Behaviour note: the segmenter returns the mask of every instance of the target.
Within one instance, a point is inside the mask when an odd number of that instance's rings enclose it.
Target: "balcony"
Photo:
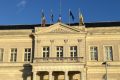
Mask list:
[[[79,63],[82,62],[80,63],[84,62],[84,58],[82,57],[67,57],[59,58],[55,57],[52,57],[48,58],[34,58],[34,63]]]

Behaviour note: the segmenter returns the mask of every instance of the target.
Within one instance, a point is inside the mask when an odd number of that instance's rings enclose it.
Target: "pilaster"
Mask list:
[[[86,73],[84,69],[82,72],[81,70],[81,80],[86,80]]]
[[[34,58],[37,57],[38,51],[38,44],[37,35],[35,35],[34,38]]]
[[[68,57],[68,43],[67,45],[68,41],[66,38],[64,41],[64,50],[63,54],[64,52],[64,57]]]
[[[78,43],[77,48],[78,57],[81,57],[80,53],[81,55],[80,51],[81,53],[80,49],[81,50],[80,44],[82,40],[80,39],[78,39]]]
[[[50,48],[50,57],[54,57],[54,53],[55,55],[54,50],[54,40],[50,40],[51,45]]]

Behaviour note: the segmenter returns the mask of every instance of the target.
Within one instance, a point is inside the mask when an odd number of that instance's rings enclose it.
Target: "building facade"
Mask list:
[[[5,26],[1,26],[0,29],[0,80],[107,80],[119,80],[120,78],[120,26],[118,23],[112,22],[114,23],[109,22],[103,23],[90,23],[83,25],[75,24],[67,25],[63,23],[59,22],[58,23],[51,25],[47,25],[47,27],[40,27],[40,25],[21,25]]]

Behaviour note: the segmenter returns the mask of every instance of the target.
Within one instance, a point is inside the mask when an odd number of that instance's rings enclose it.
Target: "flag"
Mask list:
[[[80,14],[80,22],[83,26],[84,24],[84,22],[82,14]]]
[[[50,15],[52,23],[54,21],[53,18],[53,16],[54,18],[53,13],[51,9],[51,15]]]
[[[81,14],[79,9],[79,23],[80,25],[84,25],[84,20],[82,14],[82,12]]]
[[[44,16],[44,11],[42,9],[41,19],[42,21],[41,26],[45,26],[46,22],[45,15]]]
[[[60,14],[59,15],[58,22],[61,22],[62,18]]]
[[[45,26],[46,22],[45,15],[44,16],[44,11],[42,10],[41,18],[42,22],[41,20],[41,26]]]
[[[69,15],[72,19],[74,22],[74,16],[71,10],[69,8]]]

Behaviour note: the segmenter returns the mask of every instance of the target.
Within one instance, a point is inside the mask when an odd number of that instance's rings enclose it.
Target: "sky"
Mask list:
[[[43,10],[46,18],[46,22],[49,23],[50,23],[51,19],[50,17],[51,13],[51,8],[54,16],[54,23],[56,23],[58,19],[60,11],[60,0],[0,0],[0,25],[14,25],[19,24],[17,25],[26,24],[40,24],[41,22],[41,12],[43,8]],[[79,8],[84,18],[84,22],[86,23],[97,22],[108,22],[112,21],[112,22],[116,21],[120,21],[120,0],[61,0],[61,10],[62,22],[65,23],[69,23],[69,9],[71,9],[71,11],[75,19],[74,20],[73,22],[72,17],[70,17],[70,22],[73,23],[78,23],[79,21]]]

